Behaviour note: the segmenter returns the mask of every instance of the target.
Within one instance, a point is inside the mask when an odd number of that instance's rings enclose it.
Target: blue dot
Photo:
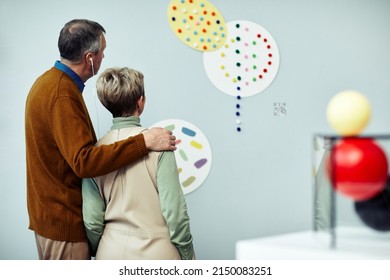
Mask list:
[[[236,108],[239,109],[240,109],[240,104],[236,104]]]
[[[238,94],[237,99],[240,100],[241,98],[240,94],[239,96]]]
[[[236,112],[236,116],[240,116],[240,112]]]
[[[241,132],[241,128],[239,127],[237,127],[237,131],[240,132]]]
[[[240,91],[242,89],[239,87],[237,87],[237,90]]]

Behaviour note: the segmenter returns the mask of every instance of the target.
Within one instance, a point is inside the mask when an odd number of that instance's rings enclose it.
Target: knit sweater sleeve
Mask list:
[[[96,138],[95,133],[86,107],[81,95],[78,96],[66,95],[58,97],[53,107],[53,117],[50,128],[61,153],[69,165],[78,177],[83,178],[89,178],[99,176],[114,171],[143,157],[148,153],[142,134],[120,141],[110,145],[103,145],[95,148]]]
[[[194,259],[193,239],[190,230],[190,221],[188,216],[186,203],[183,192],[180,185],[175,157],[173,152],[164,152],[160,154],[158,162],[157,179],[157,183],[162,213],[167,223],[170,233],[171,241],[178,249],[182,259]]]

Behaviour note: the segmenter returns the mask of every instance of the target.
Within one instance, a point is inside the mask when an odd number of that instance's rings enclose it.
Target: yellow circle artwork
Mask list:
[[[198,51],[206,52],[209,51],[214,51],[220,48],[226,40],[227,34],[226,22],[216,7],[206,0],[172,0],[169,5],[168,10],[168,18],[170,26],[177,37],[188,46]]]

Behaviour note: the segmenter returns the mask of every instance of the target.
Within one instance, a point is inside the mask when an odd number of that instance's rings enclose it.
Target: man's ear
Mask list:
[[[89,65],[93,67],[93,53],[89,52],[85,55],[85,57],[86,61]]]

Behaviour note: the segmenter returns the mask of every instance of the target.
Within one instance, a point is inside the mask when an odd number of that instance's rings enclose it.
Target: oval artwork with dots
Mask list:
[[[192,124],[183,120],[175,119],[168,119],[156,123],[151,127],[162,127],[172,131],[176,138],[176,149],[175,154],[179,175],[180,182],[184,194],[187,194],[195,190],[200,187],[207,177],[211,168],[212,156],[210,144],[204,134],[199,128]]]
[[[172,0],[169,5],[168,10],[168,18],[171,28],[177,37],[186,45],[196,50],[205,52],[217,50],[223,45],[227,37],[226,30],[226,23],[220,12],[208,1],[201,0]]]
[[[223,46],[214,52],[208,52],[203,54],[203,58],[205,70],[211,82],[222,92],[237,97],[245,97],[254,95],[259,93],[266,89],[273,81],[278,71],[280,59],[277,44],[269,32],[261,26],[252,22],[246,21],[234,21],[227,23],[228,36]]]

